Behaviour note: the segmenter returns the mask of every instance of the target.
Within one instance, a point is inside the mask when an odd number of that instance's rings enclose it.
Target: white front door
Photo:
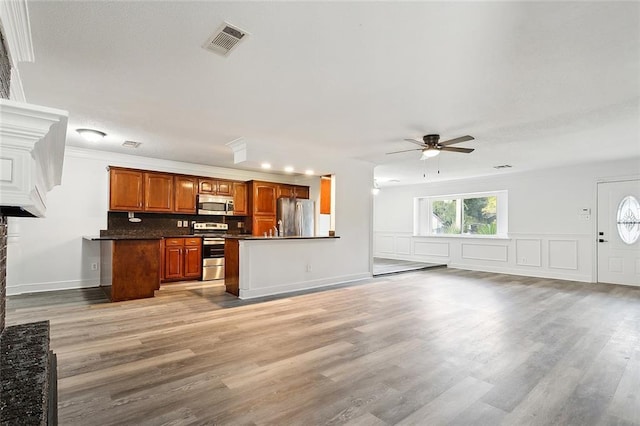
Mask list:
[[[598,282],[640,286],[640,180],[629,180],[625,181],[599,183],[597,192],[598,202],[598,242],[597,246],[598,268]]]

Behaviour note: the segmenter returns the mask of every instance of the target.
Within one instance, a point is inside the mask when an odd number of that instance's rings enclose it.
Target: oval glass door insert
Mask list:
[[[628,195],[622,199],[618,207],[617,214],[617,230],[620,237],[625,244],[632,244],[636,242],[640,236],[640,204],[634,196]]]

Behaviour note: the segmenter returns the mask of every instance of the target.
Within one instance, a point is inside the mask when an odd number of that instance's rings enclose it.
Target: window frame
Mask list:
[[[418,237],[457,238],[475,238],[508,239],[508,190],[499,190],[497,191],[492,191],[469,193],[449,194],[415,197],[414,200],[414,219],[413,236]],[[441,201],[458,200],[458,209],[463,209],[464,199],[477,198],[492,197],[496,196],[496,221],[497,227],[496,234],[472,234],[460,232],[459,234],[440,234],[434,233],[431,224],[431,220],[433,213],[433,201]],[[464,225],[464,213],[462,213],[462,225]]]

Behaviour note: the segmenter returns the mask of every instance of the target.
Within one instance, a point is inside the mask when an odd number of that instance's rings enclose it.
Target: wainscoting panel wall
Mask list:
[[[594,282],[594,273],[591,259],[594,253],[593,240],[586,234],[535,234],[511,233],[508,238],[474,237],[434,237],[414,236],[409,232],[374,232],[374,256],[403,260],[439,263],[446,263],[451,267],[473,270],[589,282]]]
[[[531,266],[540,267],[542,258],[541,249],[542,248],[540,239],[516,239],[516,264],[524,266]]]
[[[493,261],[507,262],[508,258],[508,247],[505,245],[474,244],[462,243],[462,259],[469,259]]]
[[[423,256],[449,257],[449,242],[436,242],[414,241],[414,252],[416,255]]]
[[[578,268],[578,248],[577,241],[573,240],[549,240],[549,267],[551,268],[577,270]]]

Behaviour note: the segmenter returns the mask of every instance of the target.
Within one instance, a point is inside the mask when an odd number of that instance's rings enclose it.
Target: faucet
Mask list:
[[[278,226],[278,235],[281,237],[285,236],[283,234],[282,226],[283,224],[282,220],[278,220],[277,222]]]

